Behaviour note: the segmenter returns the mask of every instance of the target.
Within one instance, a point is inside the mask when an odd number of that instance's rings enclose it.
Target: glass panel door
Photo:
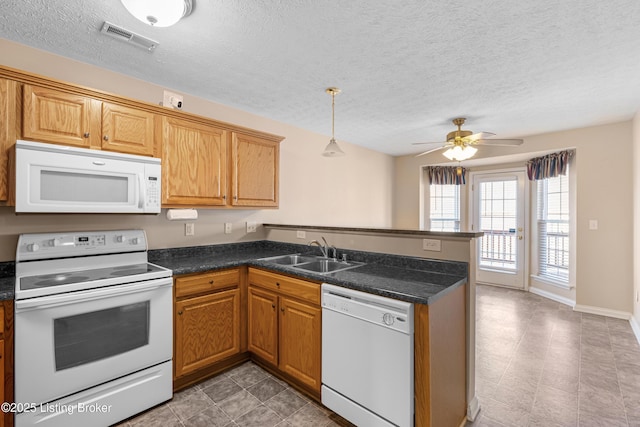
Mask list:
[[[478,239],[476,278],[478,282],[501,285],[519,288],[524,288],[525,226],[525,182],[524,170],[513,172],[489,173],[476,174],[473,178],[473,199],[474,212],[473,229],[484,232],[483,238]]]

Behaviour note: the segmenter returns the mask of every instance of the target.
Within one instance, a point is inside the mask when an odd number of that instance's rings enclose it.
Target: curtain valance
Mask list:
[[[461,167],[439,166],[428,166],[427,168],[430,184],[445,185],[461,185],[466,184],[466,175],[467,171],[466,168]]]
[[[527,163],[527,172],[529,180],[538,180],[556,177],[560,175],[566,175],[567,166],[574,153],[572,149],[550,154],[543,156],[530,159]]]

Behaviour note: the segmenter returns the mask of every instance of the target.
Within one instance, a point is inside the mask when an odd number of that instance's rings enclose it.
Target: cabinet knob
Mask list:
[[[238,201],[237,200],[237,196],[234,196],[234,200]]]
[[[86,132],[83,134],[84,138],[89,138],[90,134],[89,132]]]
[[[272,308],[275,309],[276,305],[275,307],[275,304],[272,304]]]
[[[276,286],[279,287],[280,285],[280,283],[278,282],[276,282]]]
[[[212,278],[209,282],[209,284],[213,284],[214,282],[214,281]]]
[[[226,200],[226,195],[224,195],[222,196],[223,200]]]
[[[178,315],[182,315],[183,313],[183,311],[179,311],[178,314]]]
[[[109,140],[109,136],[108,135],[104,135],[103,137],[104,141],[108,141]]]
[[[281,308],[281,311],[284,315],[285,311],[285,308],[283,308],[285,307]]]

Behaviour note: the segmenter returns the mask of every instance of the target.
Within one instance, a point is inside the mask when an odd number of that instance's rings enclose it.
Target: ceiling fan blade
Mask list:
[[[481,133],[476,133],[468,136],[465,139],[470,142],[475,141],[482,140],[480,139],[488,138],[495,135],[494,133],[488,132],[479,132]]]
[[[440,145],[442,146],[432,149],[431,149],[416,155],[415,157],[419,157],[445,148],[448,148],[448,146],[444,146]]]
[[[497,146],[518,146],[523,144],[523,139],[479,139],[472,144],[476,145]]]
[[[445,142],[420,142],[416,143],[411,143],[411,145],[432,145],[436,146],[437,145],[441,146],[447,143]]]

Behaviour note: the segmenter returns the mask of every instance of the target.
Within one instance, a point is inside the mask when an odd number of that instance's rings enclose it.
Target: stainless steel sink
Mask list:
[[[349,269],[361,266],[364,263],[354,262],[347,262],[339,261],[331,259],[316,259],[315,261],[299,264],[292,266],[295,268],[321,273],[328,273],[346,270]]]
[[[306,256],[298,254],[289,254],[291,255],[275,256],[276,257],[263,258],[260,260],[282,265],[292,265],[310,262],[315,260],[319,257],[311,256]]]
[[[315,272],[323,274],[345,270],[357,267],[364,265],[364,263],[348,261],[348,262],[322,257],[297,254],[291,254],[272,257],[262,258],[259,260],[285,266],[291,266],[303,270]]]

